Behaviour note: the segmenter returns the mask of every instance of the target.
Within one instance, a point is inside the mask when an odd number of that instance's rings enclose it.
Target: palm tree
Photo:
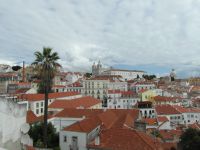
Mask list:
[[[44,145],[47,149],[47,125],[48,107],[48,94],[51,90],[52,84],[53,83],[52,81],[56,73],[59,66],[61,66],[58,62],[57,64],[57,60],[60,59],[57,52],[52,52],[52,49],[44,46],[42,54],[39,50],[34,53],[35,57],[35,61],[31,64],[35,67],[37,74],[37,75],[41,81],[41,82],[39,85],[39,93],[44,93],[45,95],[44,115]]]

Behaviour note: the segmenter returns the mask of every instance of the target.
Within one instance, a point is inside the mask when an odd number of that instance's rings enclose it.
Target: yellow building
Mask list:
[[[156,94],[154,90],[149,90],[145,89],[140,91],[139,90],[139,95],[141,99],[141,101],[149,101],[153,102],[155,100],[152,98],[156,96]]]

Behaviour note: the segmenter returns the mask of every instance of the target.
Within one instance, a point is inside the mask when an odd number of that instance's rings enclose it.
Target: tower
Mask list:
[[[95,61],[92,66],[92,74],[95,75],[96,75],[96,71],[97,67],[95,64]]]
[[[175,81],[176,76],[175,69],[172,69],[171,73],[170,74],[170,81]]]

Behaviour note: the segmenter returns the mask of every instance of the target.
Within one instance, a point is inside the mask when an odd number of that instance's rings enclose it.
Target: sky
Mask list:
[[[173,67],[180,77],[192,76],[196,76],[200,74],[200,19],[200,0],[107,0],[0,0],[0,63],[6,63],[11,64],[26,61],[29,65],[34,59],[34,51],[41,51],[43,47],[50,47],[59,53],[60,58],[60,63],[69,70],[74,71],[89,71],[93,62],[100,60],[106,66],[112,66],[127,69],[145,69],[144,71],[151,73],[162,75],[169,73]]]

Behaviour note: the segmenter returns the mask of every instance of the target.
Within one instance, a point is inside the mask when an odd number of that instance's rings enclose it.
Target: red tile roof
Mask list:
[[[157,119],[155,118],[144,118],[143,121],[148,125],[157,125]]]
[[[37,116],[30,110],[28,110],[26,116],[26,122],[30,124],[34,123],[38,121],[39,121]]]
[[[27,144],[26,149],[27,150],[34,150],[36,149],[32,146],[28,146]]]
[[[135,130],[125,129],[119,129],[111,128],[113,129],[103,130],[100,136],[100,144],[98,145],[91,144],[87,147],[93,148],[119,150],[153,150],[161,148],[161,144],[156,141],[146,134]]]
[[[175,97],[171,97],[159,96],[155,96],[154,99],[156,102],[160,102],[171,101],[176,101],[177,98]]]
[[[112,126],[117,119],[119,117],[111,110],[107,110],[103,113],[98,115],[98,116],[102,122],[104,127],[108,129],[109,128]]]
[[[45,95],[43,94],[23,94],[21,95],[17,98],[24,100],[31,101],[35,101],[44,100]],[[77,92],[60,92],[58,93],[49,93],[49,99],[53,99],[58,98],[68,97],[73,96],[81,94]]]
[[[103,127],[107,129],[112,128],[116,128],[133,127],[134,125],[134,121],[138,118],[139,114],[139,110],[134,109],[130,110],[109,109],[102,113],[98,115],[98,116],[102,122],[103,123]]]
[[[200,124],[195,123],[188,126],[190,127],[191,128],[192,128],[200,130]]]
[[[93,118],[88,118],[83,120],[79,122],[79,121],[63,129],[64,131],[68,131],[83,132],[88,133],[92,131],[94,129],[101,125],[101,121],[100,120],[98,117],[91,117]]]
[[[78,82],[71,83],[73,84],[68,85],[68,87],[82,87],[82,84],[81,83],[77,81]]]
[[[108,94],[120,94],[122,92],[119,90],[108,90]]]
[[[137,92],[139,93],[143,93],[149,90],[147,89],[142,89]]]
[[[187,108],[180,106],[174,105],[173,107],[178,111],[181,113],[200,113],[200,109],[196,108]]]
[[[89,118],[89,117],[97,115],[103,112],[103,110],[99,109],[72,109],[66,108],[68,109],[65,109],[55,115],[55,117],[68,118],[82,118],[83,116],[87,118]]]
[[[178,138],[181,136],[182,132],[181,130],[160,130],[159,132],[163,140],[174,140],[175,136]]]
[[[3,77],[17,77],[17,74],[11,73],[0,73],[0,78]]]
[[[101,100],[94,98],[90,96],[87,96],[83,97],[70,100],[57,100],[50,104],[49,107],[50,108],[60,109],[61,107],[61,109],[70,108],[85,108],[85,109],[95,105],[101,103]]]
[[[170,105],[158,105],[156,106],[155,107],[156,111],[158,115],[167,115],[178,114],[182,114],[172,106]]]
[[[16,84],[19,86],[31,86],[31,83],[27,82],[20,82]]]
[[[157,118],[158,122],[164,122],[169,121],[167,117],[163,116],[158,116]]]
[[[65,88],[65,86],[63,85],[53,85],[52,88]]]

